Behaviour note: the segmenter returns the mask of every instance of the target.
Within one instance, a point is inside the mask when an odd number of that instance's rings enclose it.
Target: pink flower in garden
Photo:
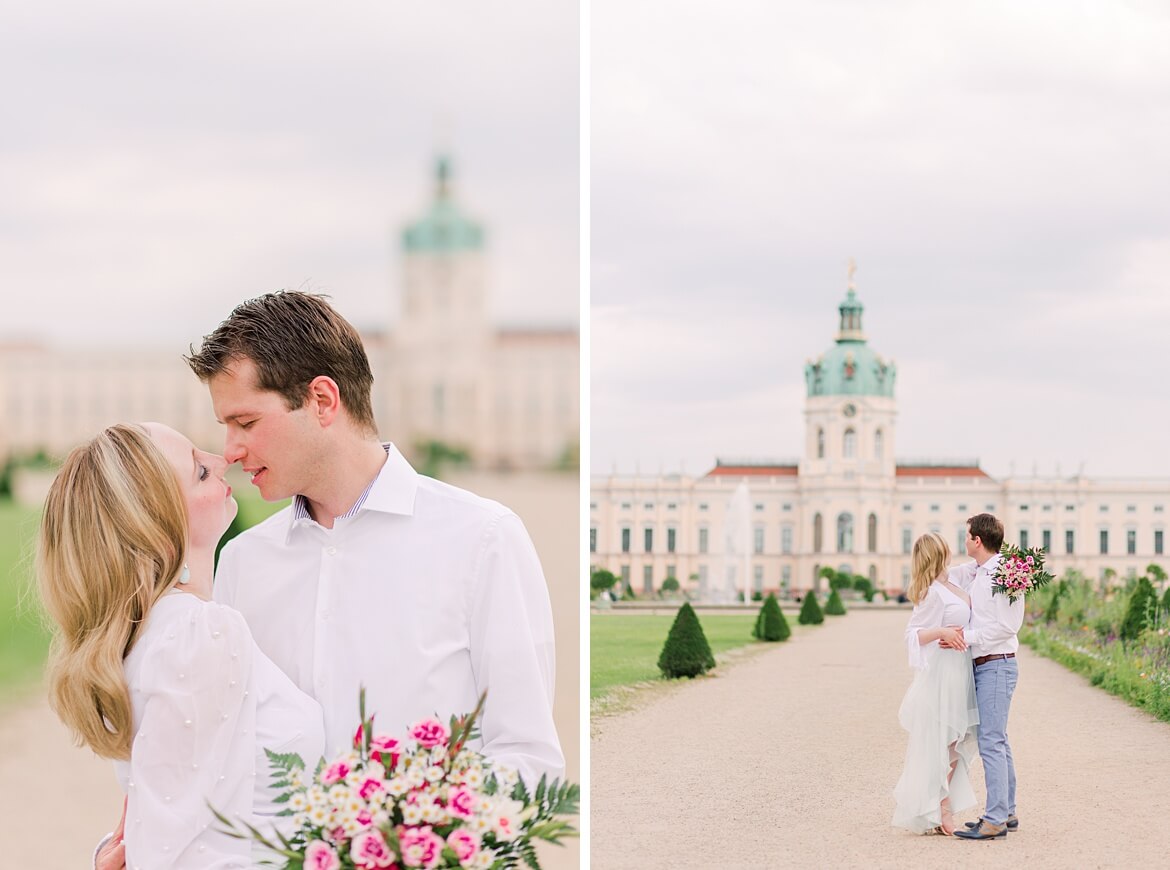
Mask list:
[[[441,854],[444,844],[443,839],[433,833],[432,827],[428,825],[419,827],[404,827],[399,829],[399,846],[401,850],[403,863],[407,866],[415,867],[434,868],[441,859]]]
[[[397,857],[386,842],[381,832],[375,829],[357,835],[351,847],[350,856],[359,870],[378,870],[391,867]]]
[[[447,742],[449,735],[448,728],[435,718],[428,718],[416,723],[411,729],[410,736],[418,742],[421,747],[430,748]]]
[[[479,835],[467,829],[460,828],[453,831],[447,837],[447,844],[455,853],[461,864],[466,865],[479,852],[481,844]]]
[[[332,785],[346,778],[352,770],[345,760],[339,760],[328,766],[321,774],[321,783],[326,786]]]
[[[398,739],[384,735],[376,735],[371,738],[370,746],[372,759],[382,763],[389,769],[396,765],[401,755],[401,745]],[[388,755],[389,759],[388,763],[383,759],[383,754]]]
[[[448,791],[447,802],[447,810],[452,817],[467,819],[473,816],[477,797],[473,791],[463,785],[451,787]]]
[[[313,840],[306,850],[304,867],[308,870],[339,870],[341,862],[336,852],[327,844],[319,840]]]

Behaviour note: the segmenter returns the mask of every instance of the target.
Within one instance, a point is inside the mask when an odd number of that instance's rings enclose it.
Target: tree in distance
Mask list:
[[[831,592],[826,604],[824,614],[836,616],[846,614],[846,610],[842,600],[837,589],[835,587]]]
[[[800,613],[798,617],[798,622],[803,625],[818,625],[824,623],[824,616],[819,605],[816,600],[814,591],[809,589],[809,592],[805,595]]]
[[[752,637],[769,642],[775,642],[787,640],[791,635],[791,630],[780,609],[777,599],[773,593],[769,593],[758,615]]]
[[[671,627],[658,660],[658,667],[666,678],[688,677],[692,678],[707,671],[715,666],[715,660],[698,618],[688,601],[680,609]]]

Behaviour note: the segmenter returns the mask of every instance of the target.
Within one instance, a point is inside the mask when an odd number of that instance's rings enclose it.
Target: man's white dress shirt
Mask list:
[[[516,768],[531,788],[541,776],[563,777],[564,761],[553,722],[554,636],[547,588],[535,549],[520,519],[503,505],[416,473],[393,445],[387,445],[387,460],[358,507],[326,529],[290,506],[230,541],[221,552],[214,597],[244,614],[258,647],[302,689],[320,702],[324,712],[327,755],[349,748],[357,726],[359,686],[367,689],[367,712],[376,712],[375,731],[400,736],[417,720],[437,714],[445,722],[450,715],[471,712],[483,690],[489,694],[481,721],[480,752]]]
[[[949,569],[949,579],[968,593],[971,599],[972,617],[970,626],[965,629],[964,638],[971,649],[973,658],[994,654],[1016,653],[1019,646],[1017,635],[1022,625],[1025,613],[1024,596],[1018,596],[1014,604],[1005,593],[993,594],[992,577],[1000,561],[1000,556],[996,553],[980,567],[974,561]]]

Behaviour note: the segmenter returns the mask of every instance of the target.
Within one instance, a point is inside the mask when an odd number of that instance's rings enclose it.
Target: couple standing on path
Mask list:
[[[1007,733],[1008,711],[1017,680],[1018,633],[1024,618],[1023,595],[1013,602],[1007,595],[994,594],[993,585],[1004,535],[1003,523],[986,512],[968,519],[966,550],[974,562],[947,569],[951,554],[945,540],[935,532],[921,536],[912,548],[912,580],[908,595],[915,605],[906,633],[910,664],[917,672],[899,711],[899,721],[909,734],[905,765],[894,792],[896,803],[892,824],[916,833],[935,833],[977,840],[1000,838],[1018,827],[1016,808],[1016,775]],[[967,773],[977,746],[983,762],[987,795],[982,818],[956,830],[954,814],[977,804]]]
[[[476,749],[500,769],[531,784],[562,776],[564,761],[552,717],[554,653],[550,599],[535,549],[518,517],[504,506],[416,473],[393,445],[378,439],[371,407],[372,373],[357,331],[318,296],[282,291],[243,303],[187,361],[209,388],[216,416],[226,426],[225,457],[199,450],[181,434],[157,423],[112,425],[66,458],[46,501],[36,560],[39,588],[56,628],[48,676],[53,707],[81,742],[115,763],[127,800],[122,821],[94,855],[99,869],[255,867],[251,844],[216,831],[209,804],[270,834],[284,825],[264,750],[300,754],[311,769],[318,756],[350,747],[361,685],[380,721],[393,730],[428,717],[466,714],[487,691]],[[238,511],[223,472],[239,461],[265,500],[294,499],[291,505],[229,542],[215,569],[214,548]],[[475,867],[492,863],[485,849]]]

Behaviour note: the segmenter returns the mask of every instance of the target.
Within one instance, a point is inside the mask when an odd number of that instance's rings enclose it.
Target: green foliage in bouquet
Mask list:
[[[1119,631],[1119,637],[1124,640],[1131,641],[1136,640],[1143,630],[1154,625],[1156,619],[1158,603],[1156,593],[1148,578],[1143,576],[1139,579],[1129,600],[1125,616],[1122,621]]]
[[[846,614],[846,610],[843,601],[835,587],[831,592],[826,604],[824,612],[827,615],[837,616]]]
[[[818,625],[824,623],[824,615],[816,599],[814,591],[810,590],[805,596],[802,603],[802,607],[798,617],[798,622],[803,625]]]
[[[787,640],[791,635],[791,630],[781,611],[777,600],[774,594],[770,593],[766,599],[758,615],[752,637],[769,642],[777,642]]]
[[[658,660],[658,667],[666,678],[686,677],[692,678],[705,672],[715,666],[715,659],[697,616],[688,601],[681,607],[671,627]]]

